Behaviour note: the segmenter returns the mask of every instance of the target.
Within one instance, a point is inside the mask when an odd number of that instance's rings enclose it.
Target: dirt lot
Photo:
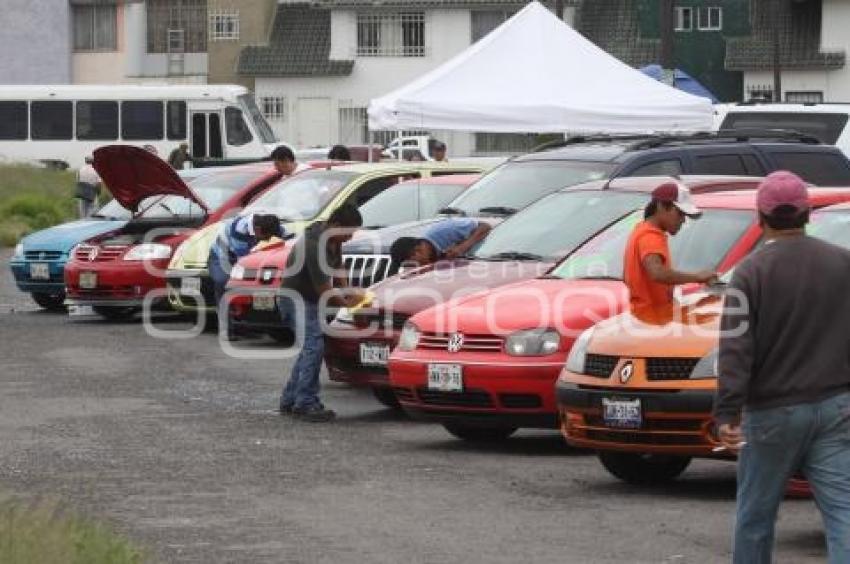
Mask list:
[[[734,465],[717,462],[697,462],[674,486],[644,491],[621,484],[606,474],[592,454],[569,450],[556,433],[522,433],[499,446],[474,447],[452,438],[440,427],[413,423],[379,406],[368,394],[328,383],[324,402],[339,412],[339,421],[326,425],[293,422],[272,412],[288,363],[271,360],[239,361],[224,355],[212,334],[189,340],[151,339],[140,324],[69,320],[68,316],[39,312],[13,286],[5,251],[0,266],[0,492],[24,497],[49,496],[111,523],[147,547],[163,562],[413,562],[706,563],[727,561],[734,500]],[[820,520],[811,500],[785,502],[778,532],[778,560],[785,563],[820,562],[825,558]],[[179,326],[163,319],[164,329]]]

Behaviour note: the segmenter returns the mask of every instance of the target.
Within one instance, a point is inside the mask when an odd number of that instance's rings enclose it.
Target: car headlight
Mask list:
[[[580,334],[573,345],[567,359],[566,365],[566,369],[571,372],[578,374],[583,374],[585,369],[585,362],[588,348],[592,338],[594,329],[591,327]]]
[[[555,353],[559,349],[560,341],[560,335],[557,331],[544,329],[535,329],[519,331],[510,335],[505,342],[505,352],[510,355],[515,356],[541,356]]]
[[[171,256],[172,250],[170,246],[162,244],[150,243],[144,243],[134,247],[124,256],[124,260],[131,261],[136,261],[162,259],[166,259]]]
[[[689,377],[691,379],[701,379],[716,378],[718,375],[718,370],[719,348],[716,347],[700,359],[692,371]]]
[[[18,243],[15,247],[13,257],[18,258],[24,256],[23,243]]]
[[[237,264],[232,267],[230,275],[231,279],[239,280],[243,280],[245,275],[245,267],[239,264]]]
[[[411,323],[404,324],[404,326],[401,333],[398,346],[399,350],[404,351],[414,351],[418,345],[421,334],[420,330],[416,326]]]

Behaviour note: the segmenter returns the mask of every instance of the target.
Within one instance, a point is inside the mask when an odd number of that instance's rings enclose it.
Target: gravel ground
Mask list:
[[[413,562],[706,563],[727,561],[735,489],[733,464],[698,461],[674,484],[658,489],[638,489],[621,484],[606,474],[592,454],[568,449],[556,433],[524,432],[498,446],[476,447],[450,438],[440,427],[410,422],[379,405],[366,393],[326,382],[324,401],[341,415],[334,424],[297,423],[272,412],[288,362],[277,360],[239,360],[224,355],[212,334],[188,340],[151,338],[140,323],[112,323],[41,312],[16,290],[9,271],[7,249],[0,260],[0,492],[25,498],[48,497],[110,523],[146,547],[162,562],[303,562],[316,563]],[[788,501],[783,505],[778,532],[778,561],[784,563],[822,562],[825,554],[819,517],[811,500]],[[178,329],[181,323],[162,318],[162,329]],[[251,350],[273,351],[271,343],[255,343]]]

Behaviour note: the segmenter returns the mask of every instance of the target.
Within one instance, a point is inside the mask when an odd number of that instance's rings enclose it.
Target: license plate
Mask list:
[[[180,290],[181,294],[186,295],[195,296],[200,295],[201,285],[201,279],[194,277],[185,277],[181,279],[181,283]]]
[[[386,366],[388,361],[389,349],[388,345],[360,343],[360,362],[362,365],[381,366]]]
[[[275,295],[271,293],[258,293],[253,295],[252,300],[253,309],[263,311],[270,311],[275,309]]]
[[[447,392],[459,392],[463,391],[463,387],[462,366],[455,364],[428,364],[428,389],[431,390]]]
[[[97,273],[93,272],[80,272],[79,283],[80,287],[84,289],[93,289],[97,287]]]
[[[604,398],[602,399],[603,415],[603,419],[606,426],[621,428],[639,428],[642,424],[642,412],[640,399],[628,400],[623,400]]]
[[[30,278],[36,280],[47,280],[50,278],[49,271],[49,265],[46,263],[30,263]]]

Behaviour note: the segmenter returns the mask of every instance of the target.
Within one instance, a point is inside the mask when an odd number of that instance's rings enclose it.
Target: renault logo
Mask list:
[[[98,255],[98,247],[93,247],[89,252],[87,257],[89,261],[94,261]]]
[[[629,360],[624,363],[620,370],[619,374],[619,378],[622,384],[626,384],[632,376],[634,372],[634,366],[633,361]]]
[[[459,333],[453,333],[449,338],[447,345],[448,352],[455,353],[459,352],[461,350],[464,340],[463,334]]]

